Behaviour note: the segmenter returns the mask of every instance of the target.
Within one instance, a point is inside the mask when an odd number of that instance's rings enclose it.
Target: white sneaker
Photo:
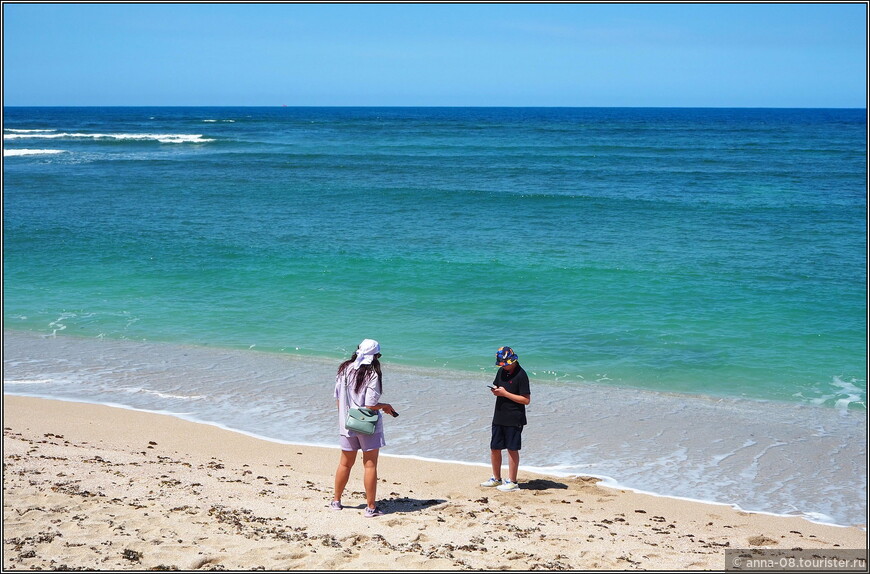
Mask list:
[[[498,491],[509,492],[519,490],[518,483],[512,482],[509,480],[505,480],[503,485],[497,486]]]
[[[491,487],[498,486],[502,484],[502,480],[491,477],[490,479],[484,482],[480,483],[480,486],[487,487]]]

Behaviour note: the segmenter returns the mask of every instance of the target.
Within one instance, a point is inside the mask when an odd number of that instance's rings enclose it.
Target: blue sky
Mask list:
[[[194,4],[11,4],[3,4],[4,105],[475,106],[831,107],[866,107],[866,4],[860,4]]]

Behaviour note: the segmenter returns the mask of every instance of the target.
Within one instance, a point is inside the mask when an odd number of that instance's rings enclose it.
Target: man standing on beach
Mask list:
[[[493,476],[480,486],[491,487],[495,486],[498,490],[508,492],[518,490],[517,477],[522,429],[527,424],[525,406],[530,404],[530,388],[528,376],[518,362],[518,357],[510,347],[505,346],[498,349],[496,356],[496,365],[500,367],[490,388],[496,400],[492,424],[491,451],[491,460]],[[501,477],[502,457],[502,449],[507,449],[509,458],[508,471],[509,478],[503,481]]]

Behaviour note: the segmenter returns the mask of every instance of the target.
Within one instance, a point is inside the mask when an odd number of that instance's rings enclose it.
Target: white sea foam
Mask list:
[[[3,157],[25,156],[30,155],[39,155],[54,154],[65,153],[67,150],[45,149],[3,149]]]
[[[829,387],[826,386],[826,390],[832,387],[836,390],[832,392],[828,392],[817,397],[806,397],[804,393],[796,393],[795,396],[806,399],[810,403],[818,405],[827,405],[832,404],[842,412],[847,411],[852,404],[866,408],[866,403],[864,399],[866,395],[866,390],[859,385],[864,382],[857,379],[845,381],[839,377],[835,376],[832,380]]]
[[[138,387],[134,387],[132,388],[117,388],[117,392],[124,392],[134,394],[140,393],[148,395],[153,395],[159,398],[164,399],[193,400],[199,400],[205,397],[202,395],[183,395],[164,392]]]
[[[861,398],[867,393],[857,385],[858,382],[855,378],[850,381],[844,381],[838,377],[834,377],[833,381],[833,385],[841,390],[842,393],[847,395],[846,397],[838,398],[835,404],[839,409],[844,410],[848,408],[851,403],[855,403],[866,408],[866,405]]]
[[[55,132],[55,129],[22,129],[4,128],[4,132],[12,133],[17,134],[38,133],[51,132]]]
[[[120,141],[157,141],[161,143],[205,143],[215,141],[211,138],[206,138],[201,134],[183,134],[123,133],[95,133],[62,132],[58,133],[4,133],[4,140],[27,139],[92,139],[96,140],[105,139]]]
[[[52,383],[54,381],[50,379],[23,380],[8,380],[4,379],[4,385],[35,385]]]

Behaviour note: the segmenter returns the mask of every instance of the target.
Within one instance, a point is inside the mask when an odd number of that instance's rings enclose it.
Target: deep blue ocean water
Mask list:
[[[174,345],[173,349],[225,350],[230,356],[338,363],[365,337],[380,340],[389,384],[391,366],[408,402],[415,379],[452,381],[437,397],[461,396],[491,379],[495,349],[510,344],[537,386],[570,405],[572,389],[602,397],[650,396],[647,405],[746,401],[784,421],[810,407],[863,435],[866,400],[867,124],[864,109],[348,108],[4,108],[3,190],[4,330],[23,336],[4,360],[4,390],[188,413],[172,399],[211,396],[237,402],[243,395],[238,378],[216,375],[181,377],[165,389],[131,358],[105,364],[98,350],[63,350],[94,359],[49,364],[28,356],[28,337]],[[725,490],[699,465],[696,492],[638,475],[635,487],[705,499]],[[253,427],[255,418],[270,417],[268,404],[246,413],[249,396],[229,422],[193,409],[196,417],[284,440],[303,439]],[[538,445],[550,457],[532,464],[579,470],[582,445],[548,445]],[[769,505],[770,488],[750,487],[752,509],[807,508],[800,493]],[[134,388],[148,392],[144,403],[111,387],[127,368],[141,376]],[[183,373],[201,372],[178,353],[142,346],[142,356],[169,352]],[[849,436],[836,446],[864,458],[867,443]],[[677,461],[652,443],[640,461]],[[819,509],[840,522],[856,522],[854,509]],[[758,440],[749,438],[709,455],[716,461]],[[846,493],[866,471],[851,469],[840,478]],[[770,430],[770,444],[757,444],[757,457],[785,441]],[[530,412],[556,409],[541,391]],[[281,377],[252,374],[250,379],[265,388]],[[618,464],[600,471],[629,485]],[[846,436],[818,422],[819,436]],[[102,386],[86,386],[82,365]],[[435,458],[475,459],[446,451]],[[676,485],[686,467],[671,467]],[[399,446],[414,441],[393,433]],[[855,508],[866,512],[866,492]],[[684,408],[660,406],[669,415]]]

